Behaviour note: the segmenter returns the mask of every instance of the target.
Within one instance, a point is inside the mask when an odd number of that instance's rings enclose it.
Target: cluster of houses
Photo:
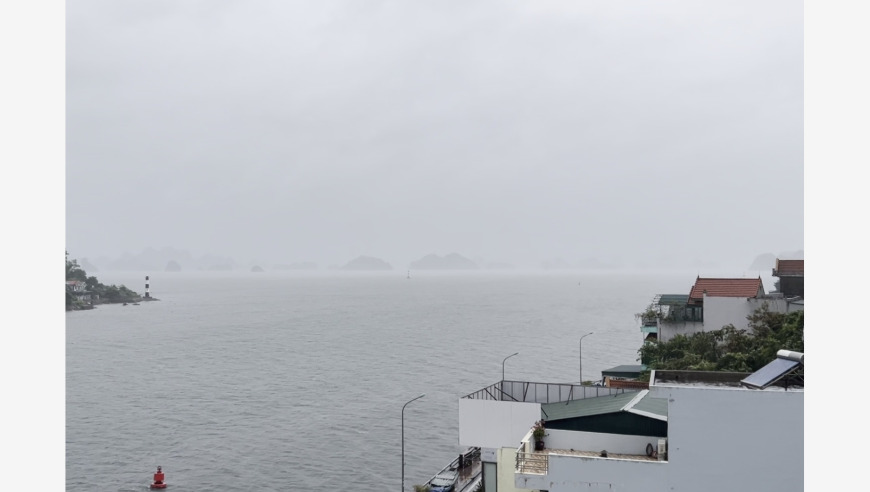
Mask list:
[[[804,489],[804,423],[803,354],[780,349],[777,359],[753,374],[694,371],[652,371],[649,383],[635,380],[642,367],[624,365],[604,372],[605,386],[503,380],[459,399],[459,445],[480,450],[481,480],[487,492],[537,491],[557,492],[683,490],[716,492],[721,491],[791,491]],[[643,317],[641,329],[646,341],[670,339],[677,335],[719,329],[728,324],[747,329],[747,316],[766,302],[770,311],[787,312],[803,309],[803,260],[777,260],[772,275],[777,278],[774,290],[766,294],[760,278],[698,278],[688,294],[658,294],[650,310],[656,315]]]
[[[88,290],[87,285],[84,281],[76,280],[66,280],[66,291],[76,300],[75,305],[80,308],[93,308],[95,302],[99,300],[99,295]],[[72,309],[69,304],[66,309]]]
[[[652,305],[643,317],[641,330],[645,333],[647,340],[669,341],[676,335],[687,335],[732,324],[737,328],[748,328],[747,316],[766,303],[770,311],[785,313],[803,309],[804,299],[803,285],[804,271],[804,260],[777,260],[772,273],[777,279],[774,292],[765,293],[761,278],[698,278],[688,294],[660,294],[655,297]]]

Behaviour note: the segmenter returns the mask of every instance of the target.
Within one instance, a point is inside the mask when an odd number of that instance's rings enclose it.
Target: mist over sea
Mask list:
[[[405,489],[425,482],[464,449],[458,442],[458,398],[501,380],[503,358],[519,351],[505,363],[505,379],[544,382],[576,382],[579,377],[578,340],[584,333],[582,367],[584,379],[598,379],[605,368],[634,363],[643,338],[633,313],[642,312],[656,293],[687,293],[695,280],[695,273],[487,273],[451,274],[401,271],[389,273],[197,272],[94,272],[102,283],[123,285],[144,294],[145,275],[150,275],[150,294],[161,301],[131,305],[108,305],[66,314],[66,490],[141,491],[147,489],[157,465],[161,465],[173,491],[399,490],[401,483],[401,407],[409,400],[425,392],[426,396],[405,408]],[[766,292],[774,285],[765,277]]]

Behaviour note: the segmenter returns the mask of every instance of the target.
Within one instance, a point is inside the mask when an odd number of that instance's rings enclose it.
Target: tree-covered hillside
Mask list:
[[[124,286],[107,285],[101,284],[95,276],[88,277],[86,272],[81,268],[75,259],[68,259],[70,254],[66,253],[66,310],[91,309],[95,304],[130,302],[137,302],[143,300],[140,295]],[[68,283],[71,281],[83,282],[85,286],[83,291],[78,292]]]

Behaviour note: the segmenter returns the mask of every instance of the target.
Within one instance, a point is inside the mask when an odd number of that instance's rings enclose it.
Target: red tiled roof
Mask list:
[[[804,260],[785,260],[777,259],[773,274],[775,276],[804,276]]]
[[[698,277],[689,295],[690,302],[702,300],[705,290],[708,297],[741,297],[752,298],[756,297],[763,288],[761,278],[702,278]]]

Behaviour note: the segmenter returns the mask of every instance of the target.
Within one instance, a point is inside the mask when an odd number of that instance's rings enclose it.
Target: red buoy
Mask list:
[[[167,484],[165,482],[165,477],[161,467],[159,465],[156,472],[153,477],[154,481],[149,488],[156,489],[162,489],[167,487]]]

